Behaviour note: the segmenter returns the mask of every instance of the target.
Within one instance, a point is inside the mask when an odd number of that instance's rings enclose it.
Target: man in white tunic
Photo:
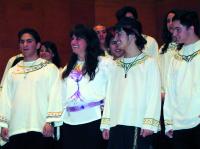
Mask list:
[[[12,149],[16,148],[25,149],[45,148],[43,141],[43,136],[48,137],[53,136],[53,128],[51,124],[52,122],[59,121],[62,109],[61,98],[61,93],[60,95],[61,87],[61,83],[59,75],[59,71],[55,65],[45,60],[38,58],[37,51],[40,47],[40,36],[34,29],[26,28],[21,30],[18,34],[19,44],[21,50],[25,60],[20,61],[17,65],[9,69],[4,81],[0,101],[0,117],[1,137],[5,140],[9,141],[9,148]]]
[[[125,54],[124,57],[120,58],[116,61],[116,65],[113,66],[113,70],[110,83],[108,88],[102,120],[101,125],[101,130],[103,130],[103,139],[109,139],[108,149],[150,149],[152,146],[152,134],[158,130],[160,115],[161,104],[160,95],[160,84],[159,69],[155,59],[149,56],[142,52],[146,41],[139,30],[139,22],[130,18],[125,18],[120,20],[116,26],[117,30],[116,37],[119,48],[124,50]]]
[[[17,63],[18,59],[21,60],[19,59],[23,59],[23,55],[21,54],[17,54],[19,55],[16,55],[10,58],[8,61],[3,75],[0,86],[0,89],[2,89],[2,86],[5,79],[6,74],[7,74],[9,69],[15,65]]]
[[[183,44],[182,49],[175,54],[170,63],[166,91],[166,96],[164,106],[164,115],[166,130],[166,135],[173,139],[173,147],[176,149],[195,149],[200,148],[200,99],[199,101],[200,93],[200,80],[199,76],[200,72],[200,39],[199,41],[200,29],[198,17],[197,12],[187,11],[183,11],[180,15],[176,15],[173,19],[173,36],[175,37],[178,44]]]

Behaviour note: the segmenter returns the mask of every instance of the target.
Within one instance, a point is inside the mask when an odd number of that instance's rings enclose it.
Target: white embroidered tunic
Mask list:
[[[172,58],[169,69],[168,82],[164,107],[164,116],[165,120],[166,132],[171,129],[175,130],[186,129],[192,128],[196,126],[200,123],[200,40],[192,44],[183,46],[181,50]]]
[[[6,68],[5,68],[3,76],[1,80],[0,89],[2,88],[3,83],[5,79],[5,77],[8,72],[8,71],[11,67],[16,58],[24,56],[21,54],[17,54],[19,55],[16,55],[10,58],[7,63]]]
[[[167,76],[169,68],[169,65],[171,60],[175,53],[177,48],[177,44],[173,42],[169,44],[167,51],[163,54],[161,54],[161,50],[160,51],[159,58],[159,62],[161,77],[161,87],[163,94],[165,91],[165,90],[167,82]],[[164,47],[162,46],[160,49],[162,49]]]
[[[103,114],[101,126],[101,130],[108,129],[117,125],[133,126],[151,130],[157,132],[159,124],[161,104],[160,95],[160,77],[158,65],[155,60],[151,57],[143,53],[139,54],[141,55],[131,58],[122,58],[117,60],[114,69],[112,73],[111,82],[108,87],[108,92]]]
[[[0,100],[0,127],[9,127],[9,136],[10,136],[31,131],[42,132],[45,122],[50,122],[59,121],[62,110],[61,95],[61,82],[59,74],[59,71],[55,65],[40,58],[32,62],[27,62],[21,61],[15,66],[9,69],[8,73],[3,84],[2,94]]]
[[[84,63],[85,62],[78,61],[76,67],[72,71],[68,77],[64,79],[63,84],[63,104],[64,108],[63,119],[64,123],[73,125],[77,125],[86,123],[101,119],[101,107],[104,103],[105,98],[106,100],[107,85],[109,81],[109,77],[111,73],[111,70],[113,63],[112,59],[109,57],[100,57],[99,60],[98,68],[96,70],[96,74],[94,79],[90,81],[89,80],[89,76],[87,75],[82,76],[82,72],[81,70]]]
[[[146,42],[143,52],[147,54],[148,55],[153,56],[151,57],[157,58],[159,54],[158,44],[156,40],[152,37],[147,35],[143,35],[143,37],[147,40],[147,44]]]

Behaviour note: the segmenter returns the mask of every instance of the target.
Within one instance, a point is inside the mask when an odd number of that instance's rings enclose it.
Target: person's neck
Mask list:
[[[141,52],[135,45],[135,47],[131,47],[129,46],[126,51],[124,55],[125,58],[129,58],[137,56],[142,53]]]
[[[100,46],[103,51],[107,51],[107,49],[104,44],[100,44],[102,45]]]
[[[35,55],[31,57],[24,57],[24,62],[29,62],[37,60],[39,57],[36,55]]]
[[[78,56],[78,60],[81,61],[85,61],[85,57],[83,56]]]
[[[185,45],[189,45],[194,43],[198,41],[199,39],[200,38],[196,35],[192,36],[188,39],[186,43],[183,44]]]

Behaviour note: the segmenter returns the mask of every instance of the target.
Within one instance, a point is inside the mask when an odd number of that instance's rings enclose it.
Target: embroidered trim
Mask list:
[[[56,118],[61,116],[62,114],[62,112],[48,112],[48,114],[47,118]]]
[[[160,124],[158,120],[151,118],[144,118],[143,124],[151,125],[154,126],[158,127]]]
[[[77,106],[66,107],[66,110],[69,112],[76,112],[86,109],[94,107],[99,106],[104,104],[104,100],[102,100],[104,99],[100,100],[96,102],[91,102],[83,105]]]
[[[144,62],[149,56],[145,55],[145,56],[139,59],[138,59],[135,61],[129,63],[125,63],[121,60],[116,60],[118,66],[119,66],[125,69],[125,70],[129,70],[129,69],[137,64],[140,64]]]
[[[181,55],[181,54],[177,52],[174,56],[174,58],[180,61],[184,60],[184,61],[188,62],[192,61],[192,59],[196,56],[200,54],[200,50],[197,51],[187,56],[183,55]]]
[[[109,125],[110,123],[110,118],[102,118],[101,123],[102,124],[104,124]]]
[[[175,51],[177,50],[177,44],[173,42],[171,44],[170,42],[168,49]]]
[[[126,62],[119,60],[118,62],[117,60],[117,65],[122,67],[123,69],[124,67],[125,77],[126,79],[127,77],[128,72],[131,68],[132,67],[137,64],[144,62],[148,56],[146,55],[143,57],[139,59],[138,60],[138,56],[141,54],[139,54],[133,61],[129,63],[124,63]]]
[[[0,122],[7,123],[8,121],[6,118],[0,115]]]
[[[83,63],[79,63],[81,64],[76,64],[75,68],[73,69],[69,75],[69,77],[75,81],[77,86],[77,89],[74,94],[69,97],[69,99],[71,99],[76,102],[77,100],[84,101],[84,96],[83,98],[80,91],[80,87],[79,82],[82,80],[83,76],[82,67],[83,69]]]
[[[37,65],[31,66],[23,66],[19,65],[17,66],[21,68],[19,69],[18,69],[13,73],[18,74],[25,74],[36,71],[46,66],[52,62],[46,61],[44,62],[43,62]]]
[[[165,126],[170,125],[172,125],[174,123],[170,120],[165,120],[164,122]]]

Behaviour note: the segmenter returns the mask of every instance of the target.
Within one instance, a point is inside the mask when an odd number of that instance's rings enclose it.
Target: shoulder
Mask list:
[[[53,72],[58,73],[60,72],[56,65],[51,62],[41,58],[40,57],[37,64],[39,65],[37,65],[38,67],[45,68],[45,70]]]
[[[24,56],[22,54],[18,54],[18,55],[13,56],[10,58],[9,59],[7,63],[7,65],[11,65],[9,66],[11,67],[13,63],[17,58],[22,57]]]
[[[108,56],[110,57],[106,56],[100,56],[98,57],[99,61],[99,65],[106,66],[113,65],[115,63],[113,59],[113,57]]]
[[[157,62],[156,58],[145,53],[143,53],[141,59],[140,60],[144,62],[146,64],[150,64],[151,66],[152,63],[156,64]]]
[[[157,43],[156,39],[154,37],[147,35],[143,35],[148,42],[156,42]]]

